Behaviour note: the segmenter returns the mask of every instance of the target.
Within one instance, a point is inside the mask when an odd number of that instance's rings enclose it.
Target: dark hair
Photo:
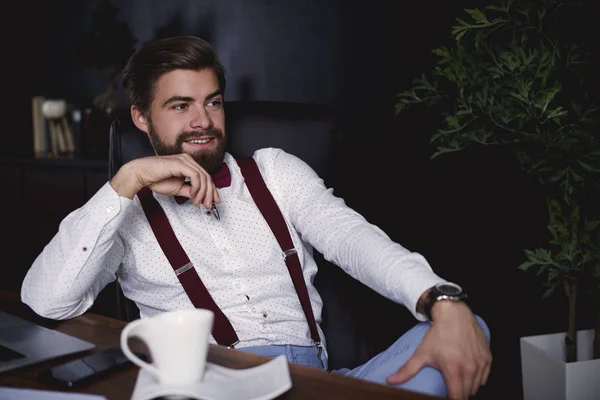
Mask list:
[[[203,39],[193,36],[178,36],[151,41],[137,50],[129,59],[123,71],[122,84],[127,93],[130,104],[141,110],[144,114],[148,114],[154,95],[155,85],[159,78],[166,73],[179,69],[193,70],[212,69],[218,78],[220,89],[224,95],[226,83],[224,68],[218,59],[212,46]]]

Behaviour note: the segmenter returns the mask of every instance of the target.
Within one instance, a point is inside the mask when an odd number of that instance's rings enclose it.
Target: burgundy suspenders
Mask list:
[[[176,237],[163,210],[148,188],[144,188],[137,194],[158,242],[169,261],[188,296],[196,308],[205,308],[214,312],[213,338],[221,345],[233,347],[239,342],[238,337],[228,319],[213,300]],[[298,255],[280,210],[268,189],[253,158],[249,157],[237,159],[238,164],[245,179],[246,184],[253,199],[276,238],[279,244],[295,289],[308,322],[312,339],[321,351],[321,344],[306,285],[304,280]]]
[[[276,238],[279,244],[295,289],[298,295],[303,310],[308,322],[312,338],[316,345],[320,348],[320,338],[310,302],[307,288],[303,276],[300,261],[284,219],[280,210],[267,187],[253,158],[249,157],[245,158],[237,159],[238,164],[245,179],[246,184],[253,199],[269,226]]]
[[[148,220],[159,244],[174,270],[176,275],[193,304],[197,308],[205,308],[214,312],[213,335],[218,343],[231,347],[238,343],[238,338],[229,321],[211,297],[181,245],[177,239],[163,209],[153,196],[150,189],[145,187],[137,193]]]

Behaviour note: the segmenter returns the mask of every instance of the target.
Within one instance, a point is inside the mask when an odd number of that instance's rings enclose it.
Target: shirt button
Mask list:
[[[251,312],[254,313],[258,312],[257,311],[257,307],[256,306],[252,306],[251,308]]]
[[[224,248],[223,251],[224,254],[228,255],[230,251],[228,248]]]
[[[268,329],[268,324],[266,323],[261,323],[259,326],[260,331],[264,332],[265,331]]]
[[[235,281],[233,285],[235,289],[241,289],[242,286],[240,282],[239,281]]]

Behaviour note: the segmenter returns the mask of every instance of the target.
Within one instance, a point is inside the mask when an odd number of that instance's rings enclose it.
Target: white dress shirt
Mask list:
[[[190,201],[179,205],[172,196],[154,194],[167,216],[179,241],[214,300],[230,321],[240,340],[236,347],[282,344],[312,345],[309,328],[277,241],[252,199],[236,162],[229,153],[224,157],[231,174],[231,186],[218,189],[222,202],[218,206],[220,221]],[[80,315],[90,308],[99,292],[109,283],[118,278],[124,294],[139,306],[141,318],[152,316],[162,311],[193,307],[157,241],[137,197],[132,200],[118,196],[108,181],[84,206],[72,212],[61,222],[58,232],[37,258],[25,277],[21,292],[22,300],[37,313],[47,318],[66,319]],[[283,214],[299,257],[316,321],[321,322],[322,300],[312,283],[318,268],[312,256],[313,247],[322,253],[325,258],[382,295],[406,306],[418,320],[425,320],[424,316],[416,312],[416,301],[425,290],[444,280],[435,274],[424,257],[394,242],[381,230],[368,222],[333,193],[306,163],[281,149],[265,148],[255,152],[254,157],[266,183]]]

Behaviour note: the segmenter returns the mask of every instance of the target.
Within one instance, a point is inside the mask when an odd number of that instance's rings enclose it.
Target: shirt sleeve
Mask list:
[[[123,256],[123,245],[118,234],[118,229],[123,217],[125,208],[132,204],[132,200],[120,197],[108,182],[83,206],[72,212],[63,219],[56,234],[37,257],[25,276],[21,289],[22,301],[43,317],[54,319],[68,319],[82,314],[91,307],[98,293],[109,283],[116,279],[116,273]]]
[[[386,297],[405,306],[417,320],[424,321],[426,317],[415,310],[419,297],[428,289],[436,284],[447,281],[434,273],[428,262],[421,254],[410,251],[394,241],[378,227],[370,223],[360,214],[345,204],[344,200],[334,195],[332,189],[325,186],[323,181],[309,165],[297,157],[282,150],[270,148],[258,151],[255,156],[267,183],[295,229],[300,233],[301,237],[323,255],[325,259],[337,265],[354,278]]]

